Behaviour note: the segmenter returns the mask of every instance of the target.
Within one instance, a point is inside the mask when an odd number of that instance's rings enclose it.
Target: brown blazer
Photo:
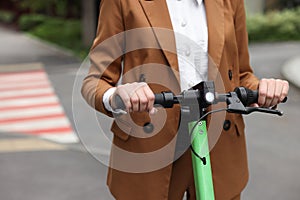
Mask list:
[[[91,64],[90,71],[83,84],[82,93],[88,103],[104,114],[112,116],[104,107],[102,102],[103,94],[110,88],[116,85],[121,74],[123,74],[123,83],[131,82],[146,81],[155,93],[171,89],[175,93],[179,93],[178,74],[178,65],[174,35],[165,30],[172,30],[172,26],[165,0],[102,0],[97,35],[90,54]],[[135,113],[118,117],[112,127],[114,136],[107,182],[112,194],[118,199],[167,199],[172,163],[173,154],[180,114],[179,106],[161,111],[154,117],[150,118],[148,113]],[[245,21],[244,0],[205,0],[209,36],[208,51],[211,58],[210,65],[214,62],[221,75],[216,81],[222,80],[225,87],[226,92],[231,91],[237,86],[245,86],[252,89],[258,89],[258,80],[254,75],[249,64],[248,43]],[[227,114],[225,119],[230,121],[231,125],[227,131],[223,130],[219,137],[218,141],[211,152],[211,158],[216,199],[229,199],[239,194],[246,184],[248,177],[248,173],[243,118],[239,115]],[[150,122],[154,125],[154,131],[150,134],[145,133],[143,126]],[[128,30],[136,30],[137,34],[132,33]],[[139,28],[147,28],[146,31]]]

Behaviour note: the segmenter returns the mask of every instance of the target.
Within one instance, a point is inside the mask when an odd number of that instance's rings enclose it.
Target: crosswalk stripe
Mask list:
[[[42,109],[55,107],[61,105],[57,102],[53,102],[49,103],[44,103],[33,105],[16,105],[4,107],[1,108],[0,106],[0,112],[6,111],[10,111],[14,110],[23,109],[34,108],[38,108]]]
[[[26,80],[40,80],[47,77],[44,71],[40,71],[36,72],[32,71],[34,72],[18,73],[13,73],[5,74],[5,73],[0,75],[0,83],[3,82],[12,81],[16,82],[20,82]]]
[[[71,143],[78,142],[78,138],[75,134],[69,121],[65,114],[53,89],[46,73],[42,67],[38,64],[31,68],[35,70],[28,71],[24,70],[21,65],[13,67],[17,70],[20,67],[21,72],[10,70],[0,65],[0,70],[8,70],[0,74],[0,131],[21,133],[34,135],[57,142],[66,143]],[[25,66],[30,69],[30,64]]]
[[[40,119],[48,119],[62,117],[66,116],[63,114],[65,113],[61,113],[61,114],[44,115],[29,117],[24,117],[24,116],[17,118],[8,118],[1,120],[0,118],[0,125],[4,123],[13,123],[29,121]]]
[[[42,108],[28,108],[12,110],[2,111],[0,116],[0,120],[4,120],[7,119],[7,120],[19,118],[24,118],[38,116],[50,115],[59,114],[63,114],[64,112],[62,108],[60,106],[56,105],[56,106],[49,107],[48,105],[47,107],[40,109]]]
[[[4,91],[17,90],[30,89],[37,88],[41,88],[41,86],[46,87],[50,87],[50,85],[48,81],[46,80],[42,80],[38,81],[34,81],[23,83],[16,83],[4,84],[0,84],[0,91]]]
[[[0,97],[0,102],[1,104],[1,100],[14,100],[18,99],[31,98],[48,97],[50,97],[54,96],[52,92],[44,92],[46,93],[36,94],[31,94],[25,95],[27,94],[20,96],[16,94],[14,97],[13,95],[5,97]]]
[[[22,132],[20,131],[29,132],[41,129],[55,128],[63,126],[70,126],[70,125],[67,119],[66,119],[64,115],[63,117],[58,117],[54,119],[51,118],[47,119],[41,119],[33,120],[18,122],[12,122],[0,123],[0,130],[11,130],[17,132]]]
[[[66,126],[64,127],[63,126],[54,128],[40,129],[27,131],[29,134],[29,132],[33,134],[37,134],[41,135],[46,134],[56,134],[58,135],[70,133],[72,132],[72,130],[70,126]]]
[[[21,90],[17,92],[13,91],[2,91],[0,96],[0,100],[5,98],[22,96],[27,97],[25,96],[36,95],[49,94],[49,93],[55,96],[55,95],[52,88],[45,88],[41,89],[27,89]]]
[[[0,84],[15,83],[27,82],[34,81],[41,81],[46,79],[44,78],[48,78],[44,75],[39,75],[41,76],[35,76],[29,77],[31,76],[18,77],[8,78],[8,77],[6,78],[4,77],[0,79]]]
[[[44,74],[44,70],[40,69],[38,70],[33,70],[18,72],[2,72],[0,75],[0,80],[1,78],[2,77],[11,77],[20,76],[29,75],[31,76],[37,74]]]
[[[37,83],[36,85],[28,86],[21,86],[13,87],[13,85],[9,84],[10,85],[5,85],[8,87],[4,87],[0,88],[0,92],[11,91],[15,91],[13,92],[20,91],[30,89],[46,89],[50,87],[49,83],[39,84]]]
[[[52,96],[50,97],[46,97],[28,98],[18,99],[10,100],[6,100],[0,101],[0,108],[3,108],[16,105],[19,106],[31,106],[43,104],[48,103],[54,103],[58,101],[58,100],[56,96]]]

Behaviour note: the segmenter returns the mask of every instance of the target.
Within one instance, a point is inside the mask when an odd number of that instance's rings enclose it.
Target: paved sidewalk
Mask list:
[[[14,126],[4,126],[9,130],[15,132],[0,131],[0,187],[1,199],[8,200],[18,200],[22,199],[27,200],[83,200],[81,199],[92,200],[98,199],[105,200],[113,200],[106,186],[106,175],[107,171],[106,167],[91,156],[83,147],[80,143],[69,144],[57,143],[42,139],[34,135],[21,133],[20,127],[27,128],[32,133],[36,132],[37,127],[43,125],[38,123],[23,124],[25,116],[29,120],[40,120],[37,114],[43,112],[45,115],[46,109],[35,109],[36,114],[29,112],[24,112],[21,117],[19,112],[15,113],[5,111],[5,115],[0,113],[0,123],[12,123],[12,117],[19,117],[13,120],[23,123],[14,124]],[[81,64],[79,60],[67,51],[41,41],[18,32],[8,30],[0,26],[0,64],[2,71],[22,75],[24,71],[37,69],[28,69],[35,66],[34,62],[44,67],[43,71],[37,73],[47,73],[50,82],[52,86],[45,90],[41,91],[26,91],[18,89],[17,93],[5,92],[6,97],[0,95],[0,99],[26,95],[35,96],[42,91],[44,97],[48,95],[43,93],[49,90],[50,97],[59,100],[74,129],[72,115],[72,89],[75,76],[77,71]],[[64,118],[63,121],[53,121],[46,122],[56,126],[60,124],[64,125],[66,130],[70,130],[69,124]],[[30,75],[29,80],[17,85],[19,87],[31,85],[39,87],[43,85],[32,84],[33,76]],[[59,118],[64,117],[56,100],[55,110],[49,110],[49,113],[57,115],[56,111],[59,112]],[[1,83],[0,90],[12,87],[11,83]],[[83,109],[82,114],[82,122],[88,124],[88,119]],[[22,102],[26,104],[33,102],[22,99]],[[47,110],[47,117],[52,118],[56,116],[50,116]],[[57,135],[59,139],[67,139]],[[56,132],[62,130],[60,127]],[[4,76],[8,75],[0,72]],[[51,131],[55,130],[51,127]],[[49,128],[46,132],[50,132]],[[108,156],[107,152],[104,156]],[[87,135],[90,134],[87,130]]]

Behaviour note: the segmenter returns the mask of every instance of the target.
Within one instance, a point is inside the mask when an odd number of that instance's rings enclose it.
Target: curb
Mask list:
[[[71,50],[65,48],[53,43],[49,42],[31,34],[24,32],[20,32],[24,37],[31,41],[35,42],[35,43],[40,45],[51,50],[55,52],[57,52],[63,55],[76,58],[79,59]]]
[[[291,83],[297,87],[300,88],[300,57],[298,56],[287,61],[283,66],[281,70],[282,75]]]

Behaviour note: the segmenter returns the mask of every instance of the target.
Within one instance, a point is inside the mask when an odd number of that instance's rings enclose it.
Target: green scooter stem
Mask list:
[[[207,132],[206,124],[205,120],[200,122],[189,122],[189,132],[193,131],[191,134],[193,152],[192,153],[192,158],[194,178],[195,185],[196,191],[196,200],[215,200],[214,193],[213,183],[209,151]]]

